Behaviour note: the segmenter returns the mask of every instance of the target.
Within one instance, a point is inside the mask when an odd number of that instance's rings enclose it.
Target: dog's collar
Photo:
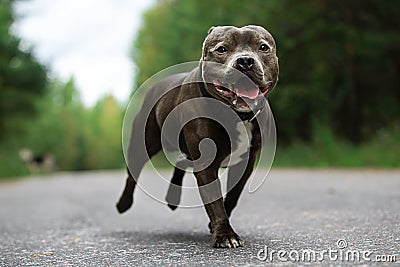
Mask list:
[[[243,112],[235,110],[234,110],[241,120],[242,121],[248,121],[250,122],[254,120],[260,113],[263,108],[263,106],[261,106],[256,109],[248,112]],[[200,90],[203,96],[206,97],[213,98],[211,94],[207,91],[205,85],[206,87],[205,82],[200,82],[199,84]]]

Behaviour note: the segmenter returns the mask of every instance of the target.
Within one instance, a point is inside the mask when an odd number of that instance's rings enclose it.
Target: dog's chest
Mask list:
[[[232,151],[230,155],[231,156],[226,157],[221,164],[221,167],[225,167],[232,166],[237,164],[245,158],[241,157],[250,149],[251,145],[251,141],[253,137],[252,134],[252,130],[253,126],[251,122],[247,121],[245,122],[241,122],[236,124],[236,130],[239,134],[231,141],[233,142],[232,147]]]

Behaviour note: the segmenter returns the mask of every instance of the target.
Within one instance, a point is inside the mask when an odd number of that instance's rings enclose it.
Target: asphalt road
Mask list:
[[[125,174],[121,172],[97,172],[57,174],[45,177],[34,177],[14,182],[0,182],[0,266],[158,266],[162,265],[219,266],[270,266],[272,261],[279,266],[291,265],[295,262],[305,265],[319,263],[330,265],[365,264],[398,266],[400,259],[400,172],[396,171],[280,170],[273,169],[268,179],[255,194],[244,193],[231,221],[234,228],[245,242],[245,247],[234,249],[215,249],[210,246],[210,237],[207,226],[208,220],[203,208],[179,208],[172,213],[165,204],[156,201],[140,190],[136,191],[134,207],[122,216],[117,213],[114,206],[123,186]],[[155,173],[145,170],[141,178],[151,184]],[[166,192],[166,187],[155,186],[161,192]],[[397,263],[389,262],[395,258]]]

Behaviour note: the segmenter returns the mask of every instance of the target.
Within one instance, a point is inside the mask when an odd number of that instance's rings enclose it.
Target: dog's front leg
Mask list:
[[[212,242],[214,247],[227,248],[233,248],[242,246],[243,244],[239,236],[235,233],[230,224],[229,219],[226,213],[222,196],[221,187],[218,177],[218,168],[210,167],[195,174],[199,188],[199,191],[211,223],[212,230]]]
[[[251,175],[253,171],[256,159],[256,156],[260,153],[256,149],[252,149],[248,157],[247,156],[248,160],[245,160],[236,165],[229,167],[228,174],[227,189],[227,193],[224,204],[225,204],[225,210],[229,218],[233,210],[236,207],[238,200],[245,185],[248,179]]]
[[[244,187],[254,168],[255,161],[259,151],[253,151],[256,149],[253,149],[247,158],[248,160],[243,161],[236,165],[229,167],[228,174],[227,188],[227,192],[226,197],[224,203],[225,210],[228,217],[228,219],[231,215],[232,211],[236,206],[241,193]],[[210,232],[213,233],[213,229],[210,222],[208,225]]]

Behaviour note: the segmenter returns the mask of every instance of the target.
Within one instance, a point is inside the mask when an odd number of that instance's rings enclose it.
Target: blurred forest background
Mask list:
[[[400,17],[397,13],[400,8],[400,2],[395,0],[351,0],[347,1],[321,0],[294,1],[290,0],[255,0],[244,2],[240,0],[204,0],[200,1],[160,0],[144,15],[142,27],[132,46],[132,59],[138,67],[135,89],[149,77],[166,67],[179,63],[198,60],[201,54],[201,46],[208,29],[215,25],[230,25],[241,26],[254,23],[265,27],[275,36],[280,62],[280,81],[270,97],[270,104],[274,113],[278,134],[278,146],[274,166],[297,167],[400,167]],[[83,106],[73,79],[65,83],[49,77],[47,68],[36,60],[31,50],[22,47],[21,40],[11,34],[10,28],[14,20],[11,0],[1,0],[0,11],[0,177],[13,176],[28,174],[28,170],[19,157],[20,148],[28,148],[39,154],[51,153],[55,157],[58,170],[77,170],[122,168],[124,164],[121,145],[121,130],[125,104],[118,103],[113,96],[106,96],[93,107]]]

